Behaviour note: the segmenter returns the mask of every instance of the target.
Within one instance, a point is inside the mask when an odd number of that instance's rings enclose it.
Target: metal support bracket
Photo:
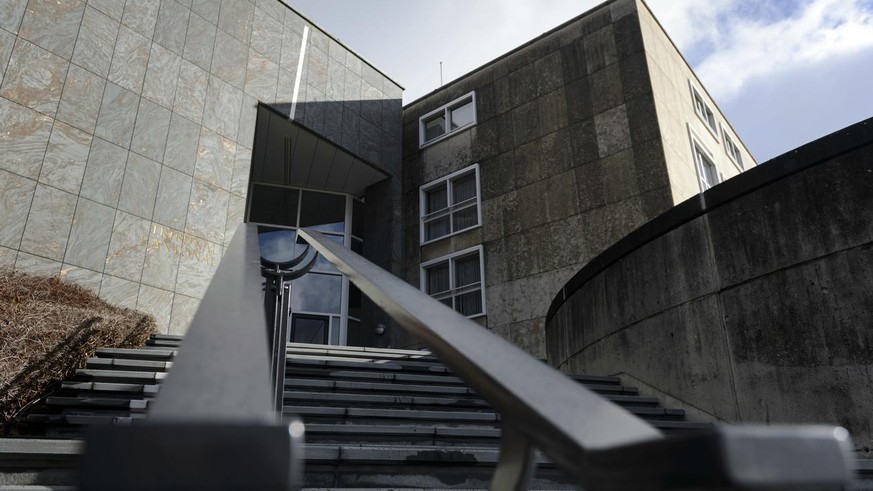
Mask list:
[[[501,437],[499,460],[490,487],[490,491],[527,491],[530,487],[531,480],[535,469],[535,454],[534,449],[523,435],[504,422]]]

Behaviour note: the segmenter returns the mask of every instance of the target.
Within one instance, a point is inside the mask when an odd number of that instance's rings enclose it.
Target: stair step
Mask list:
[[[398,360],[377,360],[370,358],[356,358],[324,356],[289,354],[287,358],[287,364],[298,366],[308,366],[338,368],[352,368],[358,370],[384,371],[389,370],[407,370],[416,372],[435,373],[449,373],[448,367],[440,363]]]
[[[179,350],[173,349],[140,349],[118,348],[98,348],[95,355],[100,358],[136,359],[150,360],[171,361],[177,354]]]
[[[118,383],[157,383],[162,381],[168,376],[166,372],[141,371],[121,370],[110,370],[86,368],[76,370],[75,375],[76,380],[83,381],[102,381]]]
[[[421,445],[455,445],[486,446],[495,447],[499,445],[500,430],[498,428],[470,426],[460,427],[412,425],[338,424],[306,424],[306,438],[309,443],[319,443],[347,444],[351,443]]]
[[[394,352],[368,351],[337,349],[338,347],[321,348],[308,346],[297,346],[289,345],[286,349],[286,354],[291,355],[329,356],[339,358],[362,359],[389,360],[400,360],[413,361],[434,362],[439,363],[438,359],[428,352]]]
[[[348,369],[330,369],[289,365],[286,369],[286,377],[298,376],[353,380],[368,380],[384,382],[423,383],[435,383],[443,385],[462,385],[466,386],[462,380],[452,375],[439,375],[417,374],[398,372],[365,371]]]
[[[93,369],[108,370],[138,371],[159,372],[167,372],[172,366],[173,362],[169,361],[161,361],[137,359],[105,358],[96,357],[87,359],[87,368]]]
[[[50,396],[45,399],[48,406],[60,406],[70,408],[99,408],[126,409],[136,412],[146,412],[150,400],[112,397],[86,397]]]
[[[480,408],[489,408],[488,403],[477,397],[443,397],[393,394],[385,395],[366,393],[306,391],[285,391],[285,401],[304,402],[320,404],[360,404],[383,405],[426,406],[449,406],[459,408],[471,407]],[[660,403],[656,398],[636,396],[610,395],[604,395],[603,397],[615,403],[623,406],[640,408],[647,407],[655,408]]]
[[[61,390],[82,394],[86,394],[94,392],[99,393],[119,393],[135,395],[153,396],[157,394],[159,385],[155,384],[122,383],[102,382],[74,381],[64,381],[61,385]]]

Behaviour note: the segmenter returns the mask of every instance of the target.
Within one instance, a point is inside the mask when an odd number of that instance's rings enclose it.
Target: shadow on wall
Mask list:
[[[394,175],[399,175],[401,155],[401,116],[402,104],[400,99],[385,99],[381,100],[359,100],[308,102],[298,102],[295,109],[293,103],[283,102],[268,104],[290,119],[292,107],[295,111],[294,120],[348,151]]]
[[[873,118],[783,155],[683,203],[634,232],[594,260],[567,283],[550,308],[546,328],[549,362],[567,373],[625,374],[672,400],[684,402],[691,412],[707,419],[742,422],[839,424],[851,430],[857,449],[869,453],[873,443],[873,391],[873,332],[870,328],[873,289]]]

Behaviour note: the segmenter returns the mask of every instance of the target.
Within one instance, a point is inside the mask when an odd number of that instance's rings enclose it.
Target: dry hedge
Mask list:
[[[71,377],[77,368],[82,368],[98,347],[138,347],[143,345],[156,326],[154,318],[135,311],[112,306],[82,287],[56,278],[40,277],[0,268],[0,433],[7,434],[13,429],[25,409],[41,399],[55,382]]]

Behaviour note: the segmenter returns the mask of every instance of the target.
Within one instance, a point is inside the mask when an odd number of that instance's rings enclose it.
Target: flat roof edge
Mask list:
[[[406,89],[390,76],[355,50],[351,48],[344,42],[333,35],[310,18],[288,3],[291,0],[276,0],[284,6],[297,14],[307,22],[333,40],[342,46],[361,60],[375,70],[402,90]]]

